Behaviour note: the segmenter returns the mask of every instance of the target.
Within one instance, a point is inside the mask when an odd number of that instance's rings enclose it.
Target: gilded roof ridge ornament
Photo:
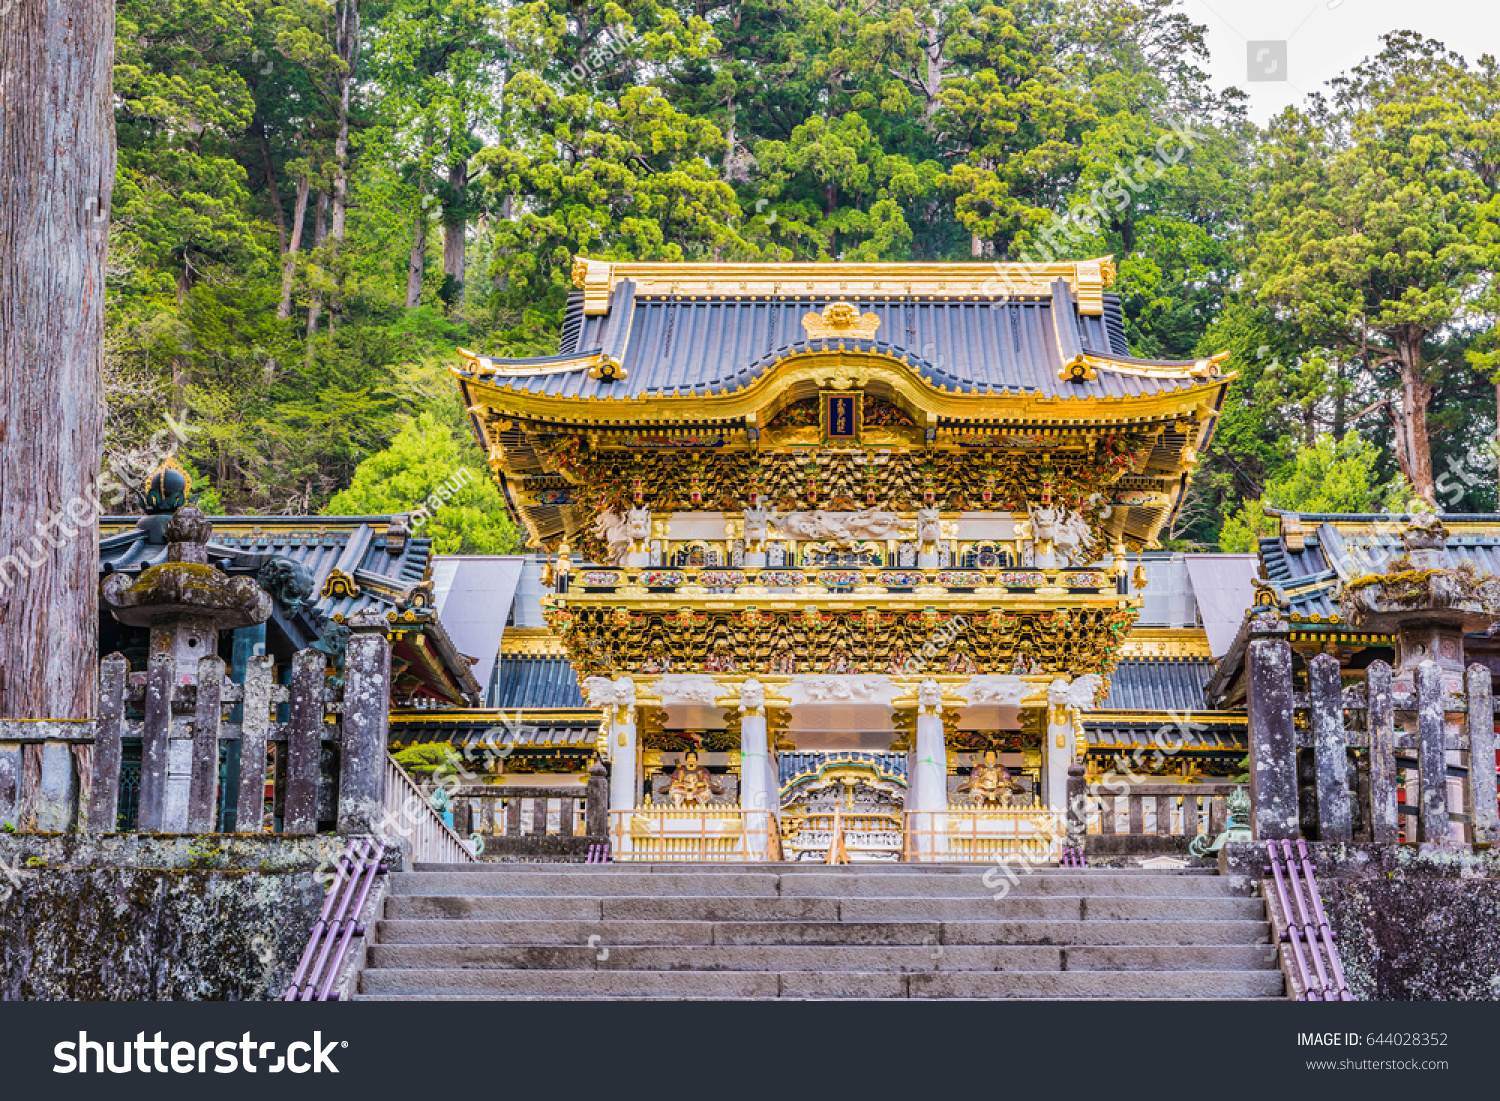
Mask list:
[[[1090,352],[1078,352],[1062,364],[1058,376],[1061,381],[1081,382],[1094,380],[1098,369],[1124,375],[1169,380],[1188,378],[1199,380],[1216,380],[1224,376],[1220,366],[1232,355],[1228,350],[1192,361],[1154,363],[1137,363],[1125,362],[1105,354]]]
[[[572,286],[583,291],[585,316],[607,315],[613,290],[623,281],[632,281],[638,298],[668,298],[722,295],[725,287],[733,286],[751,298],[822,293],[860,299],[924,298],[961,301],[1021,298],[1049,299],[1057,279],[1071,284],[1080,312],[1095,317],[1103,314],[1103,289],[1113,283],[1117,271],[1112,255],[1079,261],[1019,262],[863,263],[796,262],[782,263],[602,261],[576,256],[570,270]]]
[[[873,312],[859,314],[856,308],[848,302],[838,301],[830,304],[821,314],[811,312],[803,316],[802,325],[809,339],[826,339],[836,337],[850,337],[856,339],[873,339],[881,324],[881,318]]]
[[[556,360],[546,363],[515,363],[479,354],[460,346],[455,349],[467,362],[470,372],[477,378],[530,378],[570,373],[587,370],[592,379],[618,380],[627,377],[623,366],[607,353],[600,351]]]

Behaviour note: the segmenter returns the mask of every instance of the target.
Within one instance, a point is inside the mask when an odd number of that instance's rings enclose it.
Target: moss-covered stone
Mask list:
[[[288,982],[323,902],[324,890],[307,870],[275,872],[132,868],[49,868],[20,873],[0,905],[0,1000],[260,1000],[278,996]]]
[[[1314,874],[1351,991],[1360,1000],[1397,1001],[1438,1000],[1500,1000],[1500,887],[1500,851],[1432,844],[1307,843]],[[1224,874],[1261,877],[1267,864],[1264,842],[1226,844],[1219,868]],[[1264,889],[1274,890],[1268,877]]]

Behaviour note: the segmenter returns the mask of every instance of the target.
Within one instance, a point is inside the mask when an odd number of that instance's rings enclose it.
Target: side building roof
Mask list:
[[[302,614],[287,615],[278,602],[276,616],[293,645],[300,648],[318,641],[325,623],[346,621],[357,614],[373,610],[389,619],[392,632],[422,635],[423,642],[412,641],[406,659],[411,676],[453,703],[477,700],[481,690],[468,657],[459,652],[433,608],[431,540],[411,533],[402,514],[346,517],[260,516],[208,517],[214,528],[208,546],[209,560],[227,572],[254,575],[273,558],[287,559],[304,567],[312,577],[312,593]],[[100,519],[101,571],[137,573],[166,560],[167,547],[140,518],[115,516]]]

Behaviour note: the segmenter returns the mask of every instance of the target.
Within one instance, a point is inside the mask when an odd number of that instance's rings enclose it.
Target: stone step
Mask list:
[[[777,998],[1201,998],[1277,997],[1284,992],[1280,971],[1065,971],[925,972],[595,971],[376,968],[361,974],[361,995],[430,997],[459,995],[542,999],[607,997],[756,999]]]
[[[600,864],[566,862],[503,862],[482,860],[478,862],[453,863],[417,862],[411,870],[415,872],[459,872],[470,874],[569,874],[588,876],[602,874],[795,874],[966,875],[993,865],[993,861],[962,863],[866,863],[832,866],[817,861],[795,862],[679,862],[671,863],[615,862]],[[1211,867],[1174,869],[1110,868],[1076,869],[1054,864],[1034,868],[1033,875],[1062,875],[1099,874],[1145,877],[1217,877],[1217,870]]]
[[[964,897],[831,898],[743,897],[622,897],[464,896],[402,894],[388,898],[386,916],[393,919],[450,917],[462,920],[480,918],[509,919],[711,921],[813,921],[834,922],[1004,920],[1124,920],[1128,919],[1255,920],[1265,917],[1264,899],[1235,897],[1186,898],[1105,896],[1007,897],[998,900],[987,895]]]
[[[664,874],[628,876],[608,872],[589,875],[558,875],[535,873],[481,875],[459,872],[403,873],[392,876],[391,888],[393,895],[549,896],[799,898],[855,899],[990,897],[1004,889],[1007,897],[1110,896],[1182,898],[1248,897],[1255,887],[1244,877],[1127,876],[1106,873],[1086,874],[1017,875],[1015,883],[994,865],[986,869],[970,869],[966,876],[919,874],[886,875],[846,874],[769,875],[765,874]]]
[[[1111,946],[857,946],[763,945],[650,947],[630,945],[500,945],[470,944],[378,944],[370,948],[371,967],[415,970],[510,969],[668,971],[888,972],[967,971],[1238,971],[1276,969],[1277,957],[1275,946],[1193,946],[1171,945]]]
[[[536,873],[516,875],[480,875],[472,873],[443,871],[400,873],[391,876],[392,894],[457,895],[581,895],[650,896],[777,897],[779,893],[779,876],[767,873],[731,873],[710,875],[673,873],[645,876],[607,875],[607,883],[594,881],[597,877],[578,877]]]
[[[445,918],[428,920],[383,920],[377,923],[376,943],[435,945],[528,945],[583,946],[597,935],[596,944],[674,947],[720,945],[881,945],[904,946],[962,945],[1147,945],[1256,945],[1269,943],[1270,929],[1266,920],[1119,920],[903,922],[727,921],[499,920]]]

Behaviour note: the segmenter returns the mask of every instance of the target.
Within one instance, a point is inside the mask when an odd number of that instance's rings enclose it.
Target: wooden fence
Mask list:
[[[310,648],[294,655],[288,685],[275,685],[270,657],[249,658],[243,685],[227,679],[223,660],[211,655],[198,661],[195,679],[182,675],[170,654],[152,654],[145,672],[131,672],[126,658],[116,653],[101,661],[98,721],[75,723],[0,723],[0,820],[21,829],[116,831],[119,827],[126,744],[140,743],[140,760],[135,829],[151,833],[213,833],[225,804],[235,807],[237,832],[265,832],[279,818],[281,833],[308,836],[323,827],[347,834],[377,833],[385,817],[390,646],[380,630],[355,630],[348,643],[342,685],[327,680],[327,656]],[[221,746],[238,744],[239,778],[232,790],[221,791]],[[265,812],[268,776],[276,796],[274,813]],[[231,722],[225,712],[243,716]]]
[[[1232,784],[1133,784],[1124,795],[1114,786],[1089,786],[1090,806],[1098,808],[1088,816],[1088,832],[1104,835],[1161,836],[1193,837],[1205,832],[1211,837],[1223,832],[1227,821],[1226,799],[1237,787]]]
[[[1390,666],[1378,660],[1369,664],[1364,685],[1343,686],[1338,658],[1323,653],[1308,662],[1308,692],[1294,691],[1290,650],[1285,640],[1261,639],[1250,643],[1250,733],[1252,780],[1252,826],[1256,839],[1369,840],[1463,841],[1489,845],[1500,837],[1500,808],[1497,804],[1495,716],[1489,668],[1476,664],[1467,667],[1463,696],[1445,693],[1438,664],[1427,660],[1416,667],[1412,694],[1396,692]],[[1416,799],[1402,803],[1400,772],[1416,778]]]
[[[608,778],[603,766],[595,763],[586,784],[580,789],[505,784],[501,786],[469,785],[456,789],[451,796],[455,828],[463,837],[478,837],[483,853],[490,856],[569,858],[586,854],[590,846],[601,847],[608,839]]]

